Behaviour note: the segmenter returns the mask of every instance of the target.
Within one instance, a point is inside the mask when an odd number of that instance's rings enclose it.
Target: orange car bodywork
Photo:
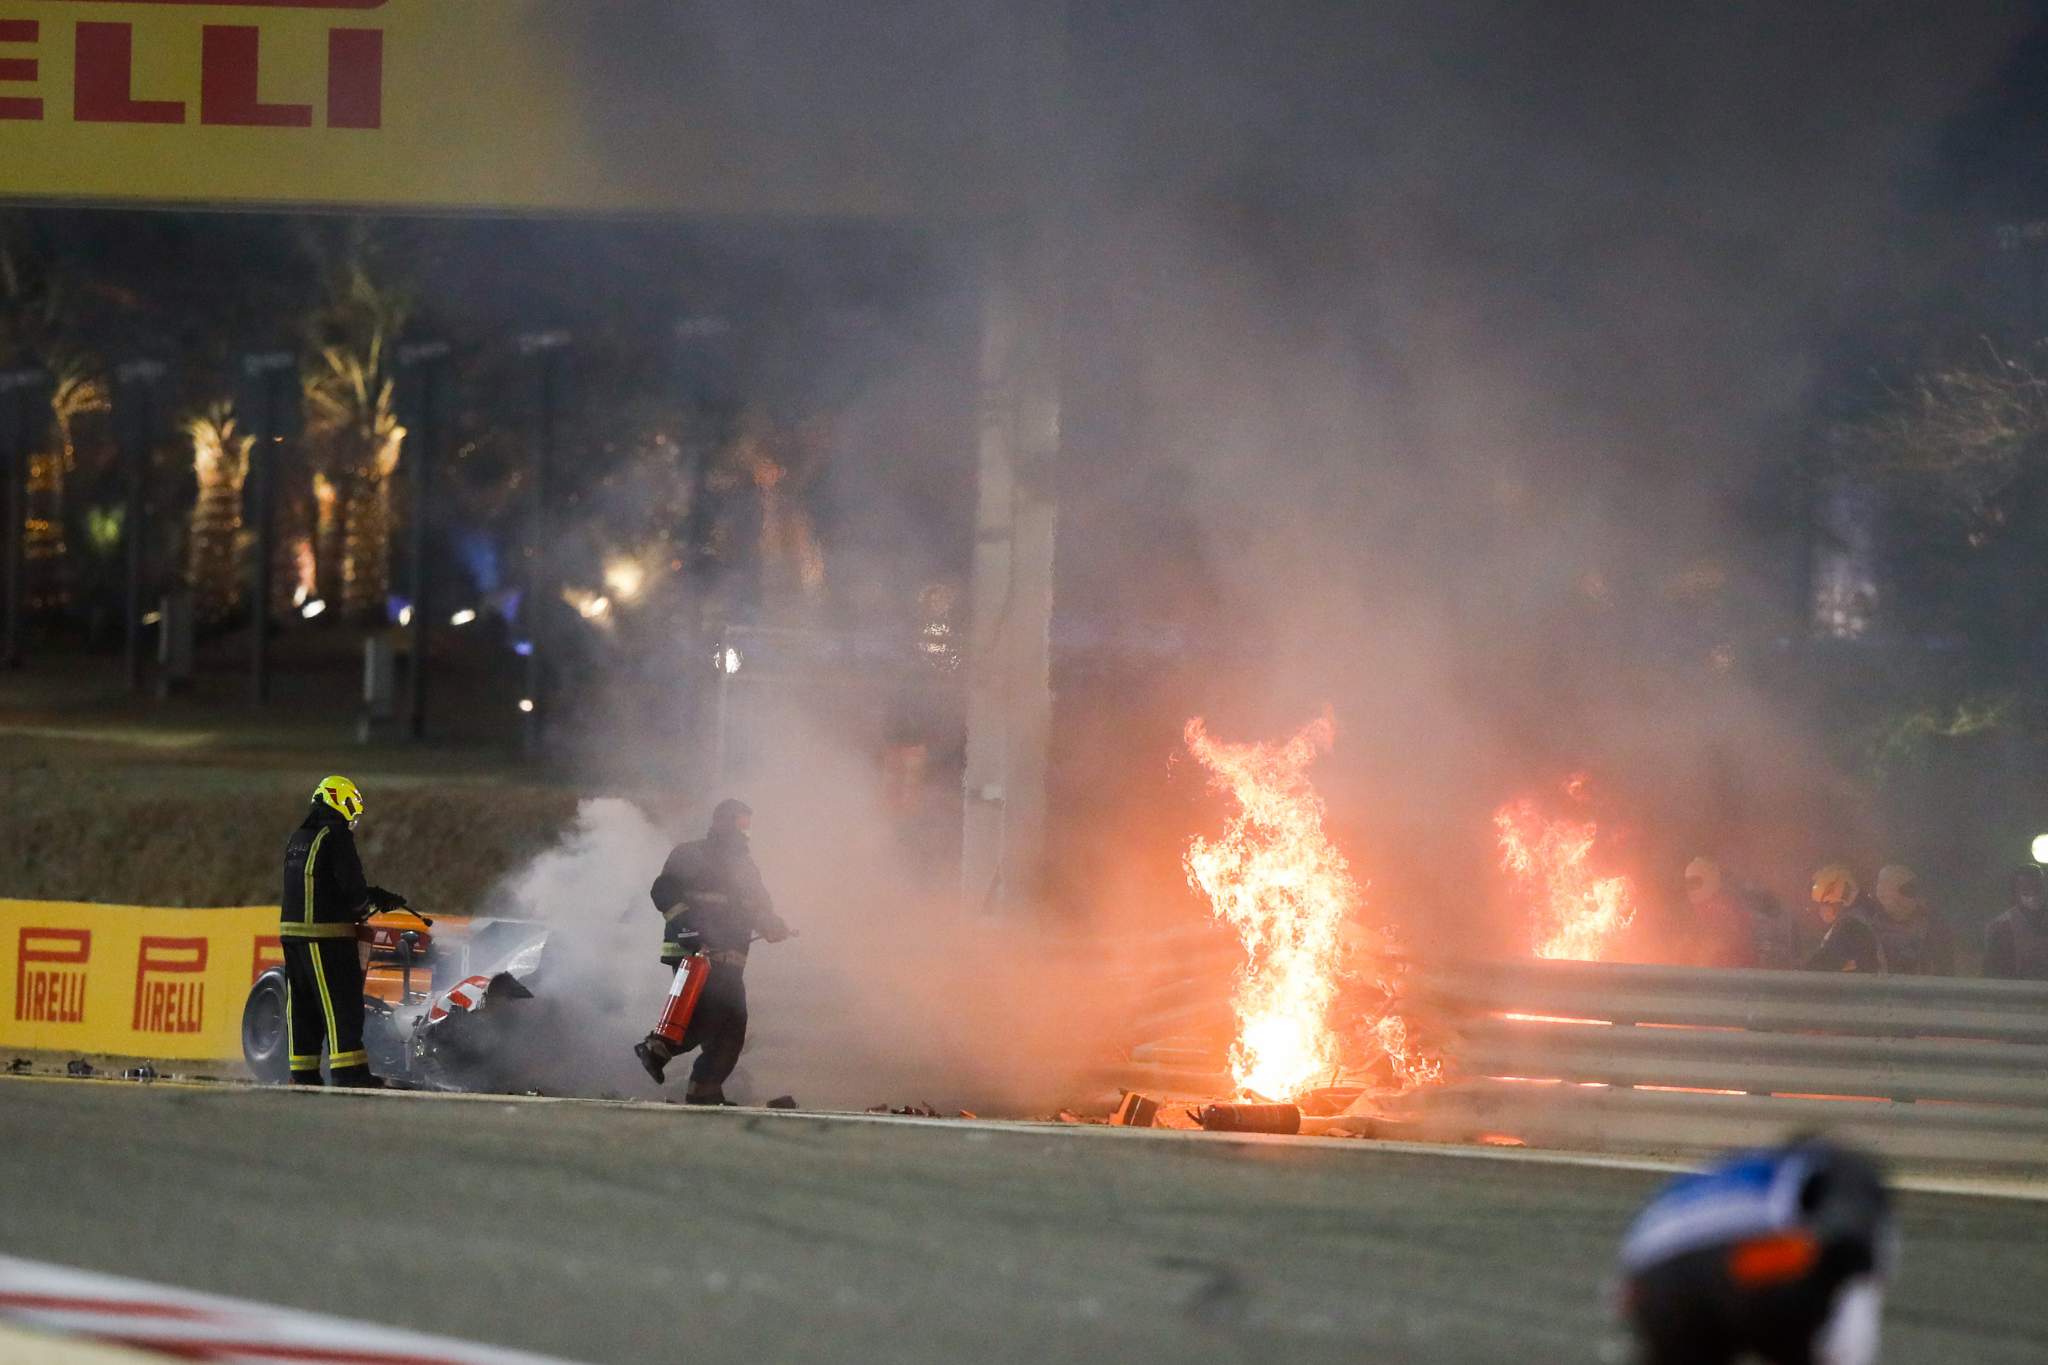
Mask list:
[[[458,938],[467,926],[442,918],[431,927],[408,911],[375,913],[359,927],[357,936],[360,956],[365,969],[365,995],[395,1006],[420,1003],[428,993],[433,979],[433,963],[441,940]],[[409,932],[417,934],[408,992],[408,972],[401,958],[401,935]]]

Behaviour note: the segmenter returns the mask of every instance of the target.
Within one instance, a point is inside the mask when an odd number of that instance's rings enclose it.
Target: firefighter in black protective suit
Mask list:
[[[357,926],[370,913],[404,907],[405,897],[367,884],[352,832],[365,807],[360,792],[348,778],[333,775],[316,787],[308,815],[286,844],[279,933],[287,980],[287,1009],[290,1079],[293,1084],[320,1085],[322,1049],[326,1048],[331,1085],[373,1087],[382,1083],[370,1073],[364,1042],[364,973],[358,951]]]
[[[665,1082],[665,1067],[676,1055],[700,1048],[685,1098],[687,1104],[726,1105],[722,1087],[736,1066],[745,1042],[748,1018],[744,976],[749,944],[756,936],[775,944],[795,935],[778,916],[748,848],[752,809],[737,799],[725,799],[715,809],[705,838],[675,847],[649,892],[667,925],[661,955],[663,965],[676,970],[690,954],[702,953],[709,961],[709,971],[679,1044],[659,1026],[633,1049],[646,1070],[658,1084]]]

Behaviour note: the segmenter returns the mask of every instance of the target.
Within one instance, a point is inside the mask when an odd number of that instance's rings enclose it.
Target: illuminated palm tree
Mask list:
[[[351,259],[341,270],[316,324],[316,346],[303,376],[308,415],[307,441],[324,487],[318,500],[321,526],[316,534],[322,594],[337,597],[344,612],[358,616],[382,609],[389,589],[393,510],[392,477],[398,467],[406,432],[397,419],[391,355],[410,309],[400,293],[377,286],[359,259]]]
[[[242,533],[242,493],[254,437],[242,432],[230,406],[221,402],[183,424],[192,444],[198,494],[192,517],[186,555],[186,578],[193,591],[199,619],[212,623],[233,613],[242,595],[242,577],[239,568]]]
[[[61,605],[67,595],[66,486],[78,471],[79,425],[85,416],[110,410],[108,390],[99,361],[71,337],[63,281],[46,268],[38,274],[31,263],[34,256],[9,235],[0,236],[0,353],[12,352],[18,362],[38,364],[51,375],[51,425],[38,437],[38,447],[28,452],[24,553],[30,567],[32,603],[43,608]],[[52,430],[57,438],[55,448],[43,448],[41,438]]]
[[[759,410],[751,410],[743,416],[738,435],[723,456],[730,472],[752,486],[759,526],[752,553],[765,604],[780,612],[801,612],[818,606],[826,586],[825,551],[806,497],[822,475],[830,447],[829,433],[821,423],[797,427],[778,425]]]

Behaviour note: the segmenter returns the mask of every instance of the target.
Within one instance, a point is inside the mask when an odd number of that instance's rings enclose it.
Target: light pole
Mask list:
[[[285,376],[297,369],[297,357],[289,351],[246,354],[243,359],[244,376],[261,387],[258,399],[259,423],[251,458],[250,514],[255,526],[255,550],[251,576],[250,610],[251,624],[251,698],[256,705],[266,703],[269,693],[267,646],[268,606],[274,531],[275,467],[281,436],[282,404],[280,393]]]
[[[401,345],[396,360],[401,371],[417,371],[420,380],[416,391],[418,438],[410,452],[411,516],[409,539],[411,561],[409,591],[411,617],[407,626],[411,663],[407,681],[405,733],[415,742],[425,738],[425,701],[429,622],[432,615],[428,558],[428,531],[433,469],[439,463],[443,427],[438,380],[451,348],[443,341],[426,341]]]
[[[6,464],[4,566],[4,634],[0,634],[0,665],[10,669],[21,666],[26,562],[26,479],[34,436],[33,416],[40,390],[49,377],[39,367],[0,371],[0,395],[12,395],[14,409],[8,460]]]
[[[524,558],[526,571],[520,607],[526,639],[526,686],[522,703],[522,752],[530,759],[540,755],[546,724],[546,698],[544,694],[544,658],[546,651],[543,599],[552,585],[546,568],[549,556],[548,486],[554,454],[562,356],[573,338],[564,330],[524,333],[516,339],[521,354],[539,360],[538,418],[539,426],[532,472],[532,489],[529,501],[529,539]]]
[[[124,539],[124,662],[129,691],[138,695],[142,689],[143,522],[145,517],[149,449],[156,434],[156,387],[166,373],[166,365],[152,360],[133,360],[116,369],[117,399],[120,410],[125,486]]]

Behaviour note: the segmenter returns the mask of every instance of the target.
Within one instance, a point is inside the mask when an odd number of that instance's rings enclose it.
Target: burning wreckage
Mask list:
[[[395,1087],[449,1091],[509,1091],[530,1085],[528,1061],[542,1055],[535,1050],[551,1033],[553,1010],[537,995],[552,954],[550,926],[524,920],[484,919],[437,928],[434,921],[409,909],[375,914],[362,927],[357,941],[366,967],[364,1043],[373,1073]],[[258,1080],[280,1084],[288,1078],[286,983],[282,965],[264,971],[252,986],[243,1014],[242,1039],[245,1064]]]
[[[1334,717],[1327,711],[1282,743],[1226,743],[1196,717],[1185,726],[1185,746],[1231,809],[1221,834],[1192,839],[1183,858],[1187,880],[1210,908],[1211,925],[1137,945],[1125,977],[1134,990],[1134,1045],[1119,1072],[1141,1088],[1126,1090],[1112,1122],[1140,1127],[1189,1120],[1213,1131],[1346,1131],[1345,1119],[1384,1120],[1445,1081],[1457,1039],[1417,1009],[1403,978],[1411,965],[1389,926],[1374,917],[1363,888],[1325,829],[1325,806],[1307,773],[1335,739]],[[1601,828],[1589,817],[1588,780],[1577,774],[1562,784],[1562,804],[1530,798],[1508,803],[1494,816],[1506,891],[1531,928],[1530,951],[1535,958],[1596,961],[1613,956],[1636,915],[1637,895],[1629,877],[1603,868]]]
[[[1308,778],[1309,767],[1335,740],[1334,717],[1328,711],[1281,744],[1219,741],[1198,717],[1185,727],[1186,746],[1233,808],[1221,835],[1193,839],[1183,859],[1188,880],[1235,942],[1219,962],[1215,935],[1175,968],[1180,977],[1155,985],[1152,1009],[1140,1008],[1139,1028],[1153,1030],[1153,1040],[1131,1049],[1132,1061],[1156,1066],[1160,1089],[1171,1095],[1216,1101],[1188,1111],[1203,1127],[1220,1131],[1300,1132],[1303,1120],[1330,1119],[1442,1081],[1444,1067],[1393,1003],[1400,960],[1391,933],[1370,919],[1363,889],[1325,829],[1325,805]],[[1131,1093],[1113,1121],[1143,1126],[1170,1120],[1174,1107]],[[1219,1008],[1218,967],[1230,970],[1227,1015]]]

